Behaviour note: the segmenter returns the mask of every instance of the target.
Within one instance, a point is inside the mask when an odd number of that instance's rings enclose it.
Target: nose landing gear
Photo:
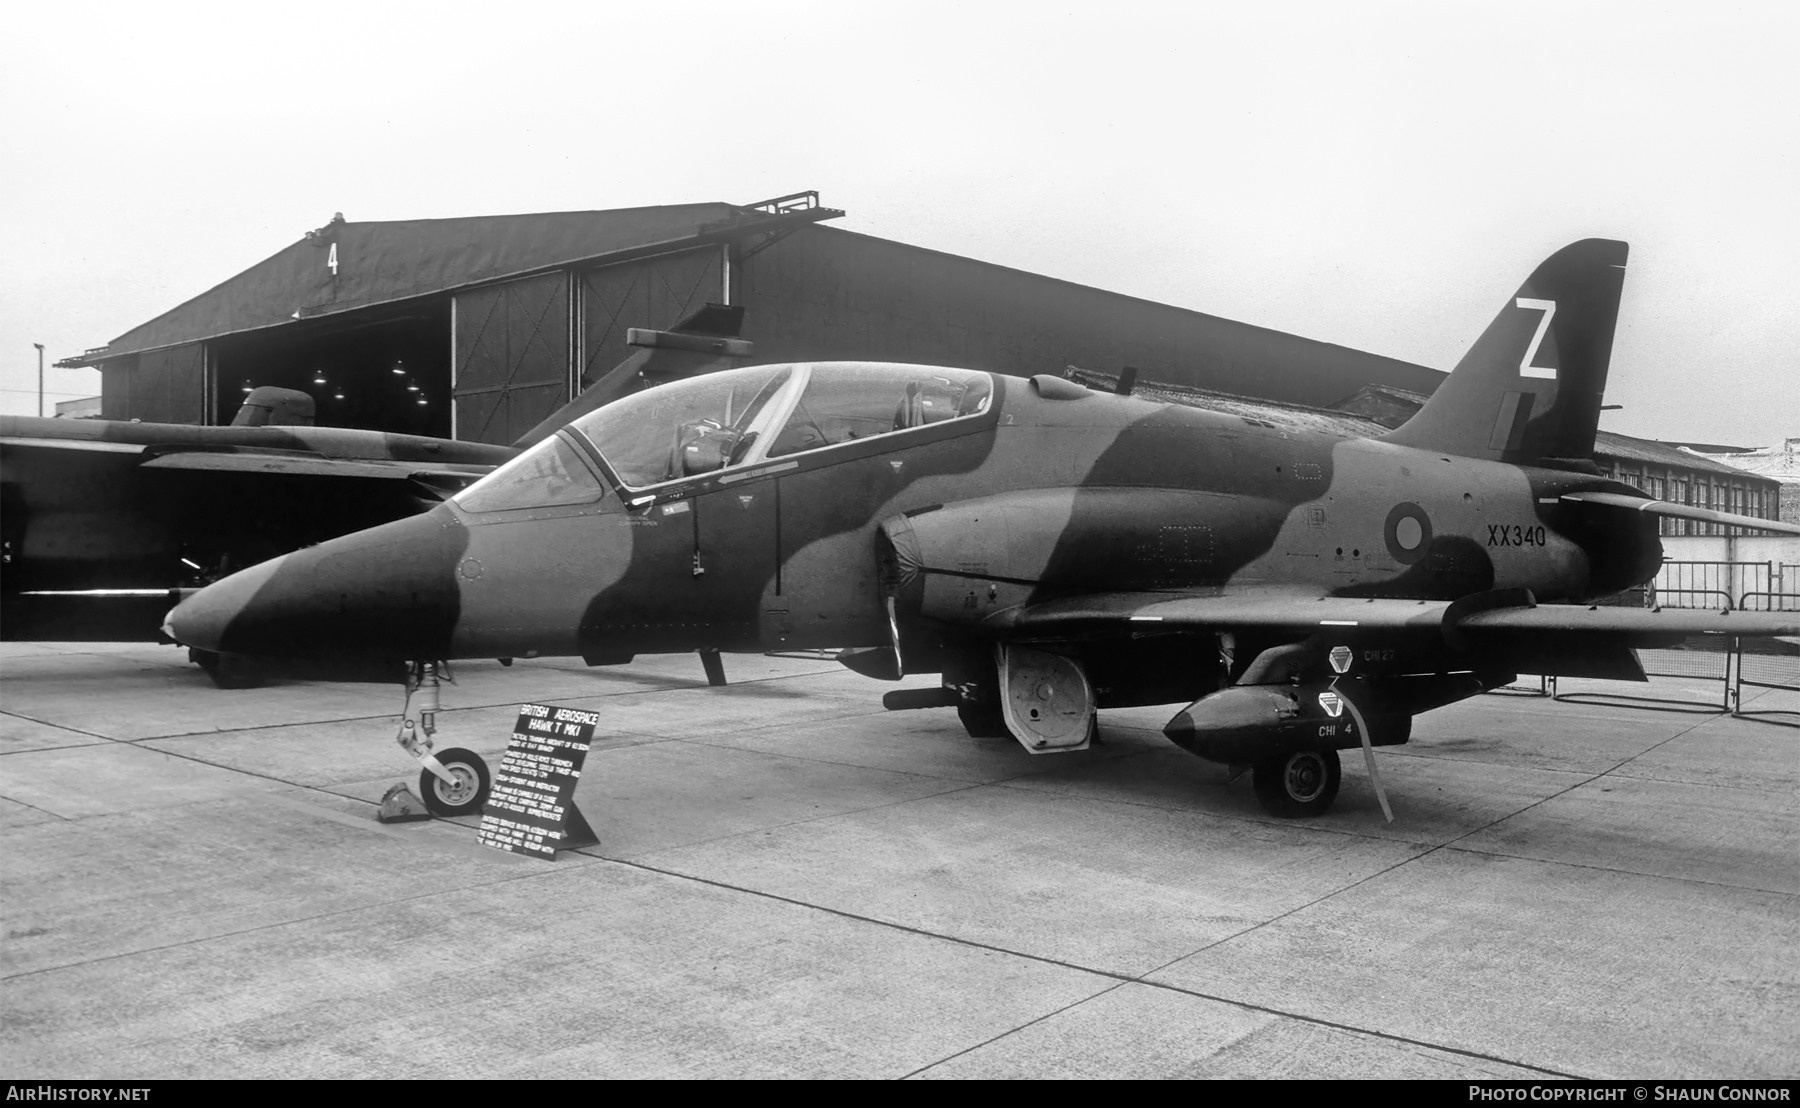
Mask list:
[[[477,753],[461,748],[451,748],[433,755],[433,737],[436,731],[435,716],[440,710],[440,681],[454,683],[454,679],[446,662],[409,662],[405,706],[396,742],[422,765],[418,787],[428,810],[442,818],[478,814],[486,803],[491,780],[487,764]]]

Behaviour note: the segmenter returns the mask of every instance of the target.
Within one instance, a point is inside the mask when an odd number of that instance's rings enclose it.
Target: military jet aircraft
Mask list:
[[[841,648],[846,665],[876,678],[938,672],[940,688],[888,694],[889,707],[955,706],[971,734],[1010,734],[1034,754],[1081,749],[1092,740],[1098,708],[1188,701],[1165,732],[1199,757],[1252,769],[1256,795],[1277,816],[1322,814],[1340,787],[1339,750],[1371,747],[1408,741],[1412,716],[1533,673],[1644,680],[1632,648],[1700,633],[1800,635],[1800,614],[1637,610],[1592,603],[1650,579],[1662,561],[1655,517],[1671,515],[1797,534],[1800,527],[1660,502],[1601,475],[1591,458],[1626,261],[1625,243],[1586,239],[1556,253],[1531,274],[1417,416],[1379,439],[1349,438],[1257,419],[1091,391],[1056,376],[1022,379],[958,368],[872,363],[787,364],[740,368],[641,392],[590,412],[431,512],[283,556],[209,586],[169,613],[168,634],[207,649],[261,654],[366,653],[416,662],[400,741],[425,764],[420,785],[434,811],[478,808],[487,772],[469,751],[430,752],[436,659],[580,654],[593,664],[628,662],[636,653]]]

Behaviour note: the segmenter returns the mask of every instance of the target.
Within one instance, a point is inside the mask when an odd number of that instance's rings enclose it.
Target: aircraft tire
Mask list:
[[[454,787],[439,778],[428,769],[421,769],[419,792],[427,808],[436,816],[448,818],[478,814],[484,806],[490,790],[490,775],[485,761],[477,754],[462,748],[452,748],[436,753],[437,760],[459,781]]]
[[[1303,818],[1321,815],[1333,804],[1341,783],[1341,764],[1337,751],[1306,749],[1259,761],[1254,765],[1253,784],[1258,800],[1268,813],[1280,818]]]

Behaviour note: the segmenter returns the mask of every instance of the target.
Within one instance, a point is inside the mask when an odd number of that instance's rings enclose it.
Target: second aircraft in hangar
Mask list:
[[[841,648],[848,665],[872,676],[941,673],[941,689],[889,697],[910,706],[955,705],[970,733],[1010,733],[1034,754],[1083,748],[1101,708],[1187,701],[1165,733],[1201,758],[1253,767],[1258,797],[1280,816],[1323,813],[1339,789],[1339,750],[1407,742],[1413,715],[1507,683],[1519,672],[1643,680],[1632,647],[1699,634],[1800,634],[1800,616],[1779,613],[1659,611],[1589,605],[1649,579],[1662,561],[1655,517],[1666,514],[1800,534],[1799,527],[1659,502],[1602,475],[1591,459],[1627,255],[1624,243],[1587,239],[1553,254],[1518,290],[1423,409],[1401,428],[1374,440],[1295,430],[1267,421],[1096,393],[1055,377],[1020,379],[963,369],[872,363],[776,364],[732,370],[638,393],[591,412],[429,513],[293,553],[229,577],[180,603],[165,626],[175,639],[210,650],[270,655],[359,654],[408,660],[576,655],[607,664],[641,653]],[[487,771],[466,750],[435,755],[414,736],[427,801],[442,812],[476,809]]]

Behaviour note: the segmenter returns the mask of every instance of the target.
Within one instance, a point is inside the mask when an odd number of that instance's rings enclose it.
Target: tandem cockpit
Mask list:
[[[985,372],[953,368],[880,363],[804,363],[740,368],[676,382],[628,396],[581,417],[453,498],[458,507],[472,513],[593,503],[606,491],[583,453],[599,460],[623,489],[633,492],[711,474],[987,413],[994,396],[994,380]]]

